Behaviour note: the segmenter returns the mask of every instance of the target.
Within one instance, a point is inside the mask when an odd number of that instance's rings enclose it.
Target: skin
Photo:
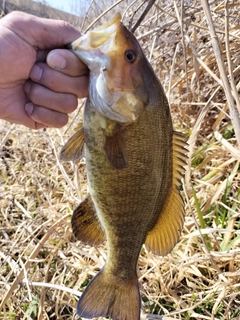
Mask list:
[[[0,20],[0,118],[10,122],[17,123],[33,129],[52,127],[60,128],[68,122],[68,114],[74,111],[77,106],[77,99],[88,96],[88,69],[71,51],[62,48],[68,43],[73,41],[81,35],[78,31],[65,21],[45,19],[40,18],[21,12],[12,12]]]

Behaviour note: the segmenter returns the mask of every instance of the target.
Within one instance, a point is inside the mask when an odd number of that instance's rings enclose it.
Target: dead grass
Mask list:
[[[181,15],[182,5],[181,1],[171,2],[158,0],[151,9],[137,30],[136,34],[159,77],[168,96],[175,127],[189,137],[190,158],[187,169],[183,194],[186,201],[186,218],[182,236],[172,253],[165,257],[159,257],[147,252],[143,248],[139,261],[139,273],[143,304],[142,319],[217,319],[240,319],[240,214],[239,210],[240,196],[239,184],[240,180],[239,167],[240,155],[232,122],[230,118],[225,92],[222,86],[215,55],[211,45],[208,25],[200,1],[186,1]],[[70,218],[72,210],[87,192],[86,176],[84,159],[77,163],[59,163],[58,156],[61,146],[72,134],[82,115],[73,114],[74,122],[61,130],[52,129],[45,131],[34,132],[22,127],[1,121],[0,138],[0,204],[1,208],[0,221],[0,319],[75,319],[75,308],[77,299],[88,282],[104,264],[106,253],[105,245],[97,248],[85,246],[73,238],[70,225]],[[239,2],[229,2],[229,13],[226,19],[224,1],[212,1],[210,7],[221,49],[226,76],[232,71],[234,78],[230,84],[232,92],[239,92],[240,34]],[[133,6],[129,6],[124,16],[125,25],[134,25],[144,8],[137,0]],[[86,17],[82,28],[84,31],[99,13],[94,1],[89,11],[90,20]],[[117,10],[124,12],[130,2],[126,1],[106,14],[108,18]],[[229,42],[226,42],[225,25],[229,18]],[[231,67],[227,59],[230,52]],[[96,24],[104,22],[104,18]]]

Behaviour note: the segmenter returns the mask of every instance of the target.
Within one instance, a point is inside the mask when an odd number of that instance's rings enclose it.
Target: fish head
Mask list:
[[[137,40],[129,30],[122,24],[120,13],[117,13],[109,22],[93,30],[88,32],[75,41],[70,46],[71,50],[89,67],[90,74],[89,97],[93,106],[104,116],[112,120],[124,123],[130,123],[138,118],[148,101],[148,96],[143,75],[144,69],[144,65],[148,63]]]

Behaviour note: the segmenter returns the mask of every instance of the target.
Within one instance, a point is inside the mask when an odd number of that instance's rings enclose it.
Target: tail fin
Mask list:
[[[138,279],[128,280],[109,274],[106,269],[102,269],[93,279],[89,284],[80,298],[77,307],[77,315],[84,318],[103,317],[109,317],[114,320],[140,320],[140,312],[141,302],[138,284]]]

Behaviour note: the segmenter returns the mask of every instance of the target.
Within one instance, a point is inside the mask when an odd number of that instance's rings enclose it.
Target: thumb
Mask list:
[[[82,34],[67,22],[62,20],[57,20],[41,18],[28,14],[21,12],[12,12],[2,19],[5,25],[10,28],[13,32],[36,48],[39,49],[52,49],[57,47],[61,47],[75,40]]]

